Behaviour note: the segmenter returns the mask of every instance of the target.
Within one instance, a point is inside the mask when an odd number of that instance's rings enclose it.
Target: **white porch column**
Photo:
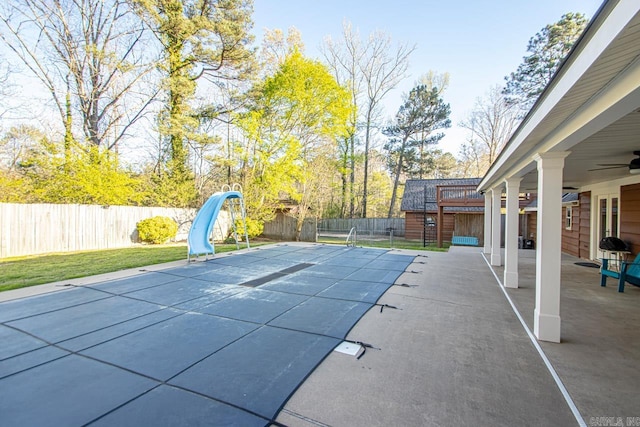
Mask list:
[[[484,197],[485,206],[484,207],[484,253],[488,255],[491,251],[491,222],[492,218],[491,213],[491,205],[492,201],[491,194],[491,190],[485,192]]]
[[[503,282],[505,287],[512,288],[518,288],[518,255],[519,197],[519,185],[521,178],[513,178],[505,179],[506,187],[506,212],[505,235],[505,265]]]
[[[536,258],[536,295],[534,315],[534,334],[540,340],[560,343],[561,322],[560,315],[561,262],[562,188],[564,158],[570,153],[566,152],[549,152],[535,155],[533,159],[537,162],[538,174],[537,227]]]
[[[491,202],[492,206],[491,211],[491,215],[492,219],[491,224],[491,252],[490,263],[494,266],[501,266],[501,244],[500,240],[501,234],[501,195],[502,191],[501,188],[493,188],[491,191]]]

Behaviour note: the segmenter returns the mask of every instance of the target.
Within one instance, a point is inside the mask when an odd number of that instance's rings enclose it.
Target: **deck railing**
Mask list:
[[[476,185],[443,185],[441,186],[437,186],[437,202],[439,206],[456,207],[466,206],[470,207],[477,206],[484,206],[484,196],[476,191]]]

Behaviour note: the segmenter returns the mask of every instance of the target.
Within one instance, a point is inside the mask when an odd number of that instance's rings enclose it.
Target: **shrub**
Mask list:
[[[178,225],[171,218],[162,216],[157,216],[137,222],[137,226],[139,236],[142,241],[154,244],[161,244],[171,239],[175,238],[178,230]]]
[[[254,238],[262,234],[265,225],[261,222],[247,217],[246,220],[247,229],[247,233],[249,238]],[[242,239],[244,238],[244,229],[242,219],[236,219],[236,228],[239,238]]]

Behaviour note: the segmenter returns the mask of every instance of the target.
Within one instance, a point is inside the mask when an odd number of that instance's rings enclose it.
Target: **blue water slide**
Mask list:
[[[236,198],[243,198],[239,191],[215,192],[205,203],[198,212],[191,226],[188,237],[188,255],[211,254],[215,254],[215,250],[213,245],[209,240],[215,222],[225,200]]]

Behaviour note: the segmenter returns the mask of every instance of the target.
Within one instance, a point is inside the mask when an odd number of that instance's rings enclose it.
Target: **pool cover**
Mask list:
[[[288,245],[280,244],[154,272],[144,272],[132,277],[1,303],[0,307],[0,425],[116,425],[121,426],[174,425],[268,426],[292,394],[320,362],[345,338],[350,330],[413,261],[414,257],[383,250],[324,245]]]

